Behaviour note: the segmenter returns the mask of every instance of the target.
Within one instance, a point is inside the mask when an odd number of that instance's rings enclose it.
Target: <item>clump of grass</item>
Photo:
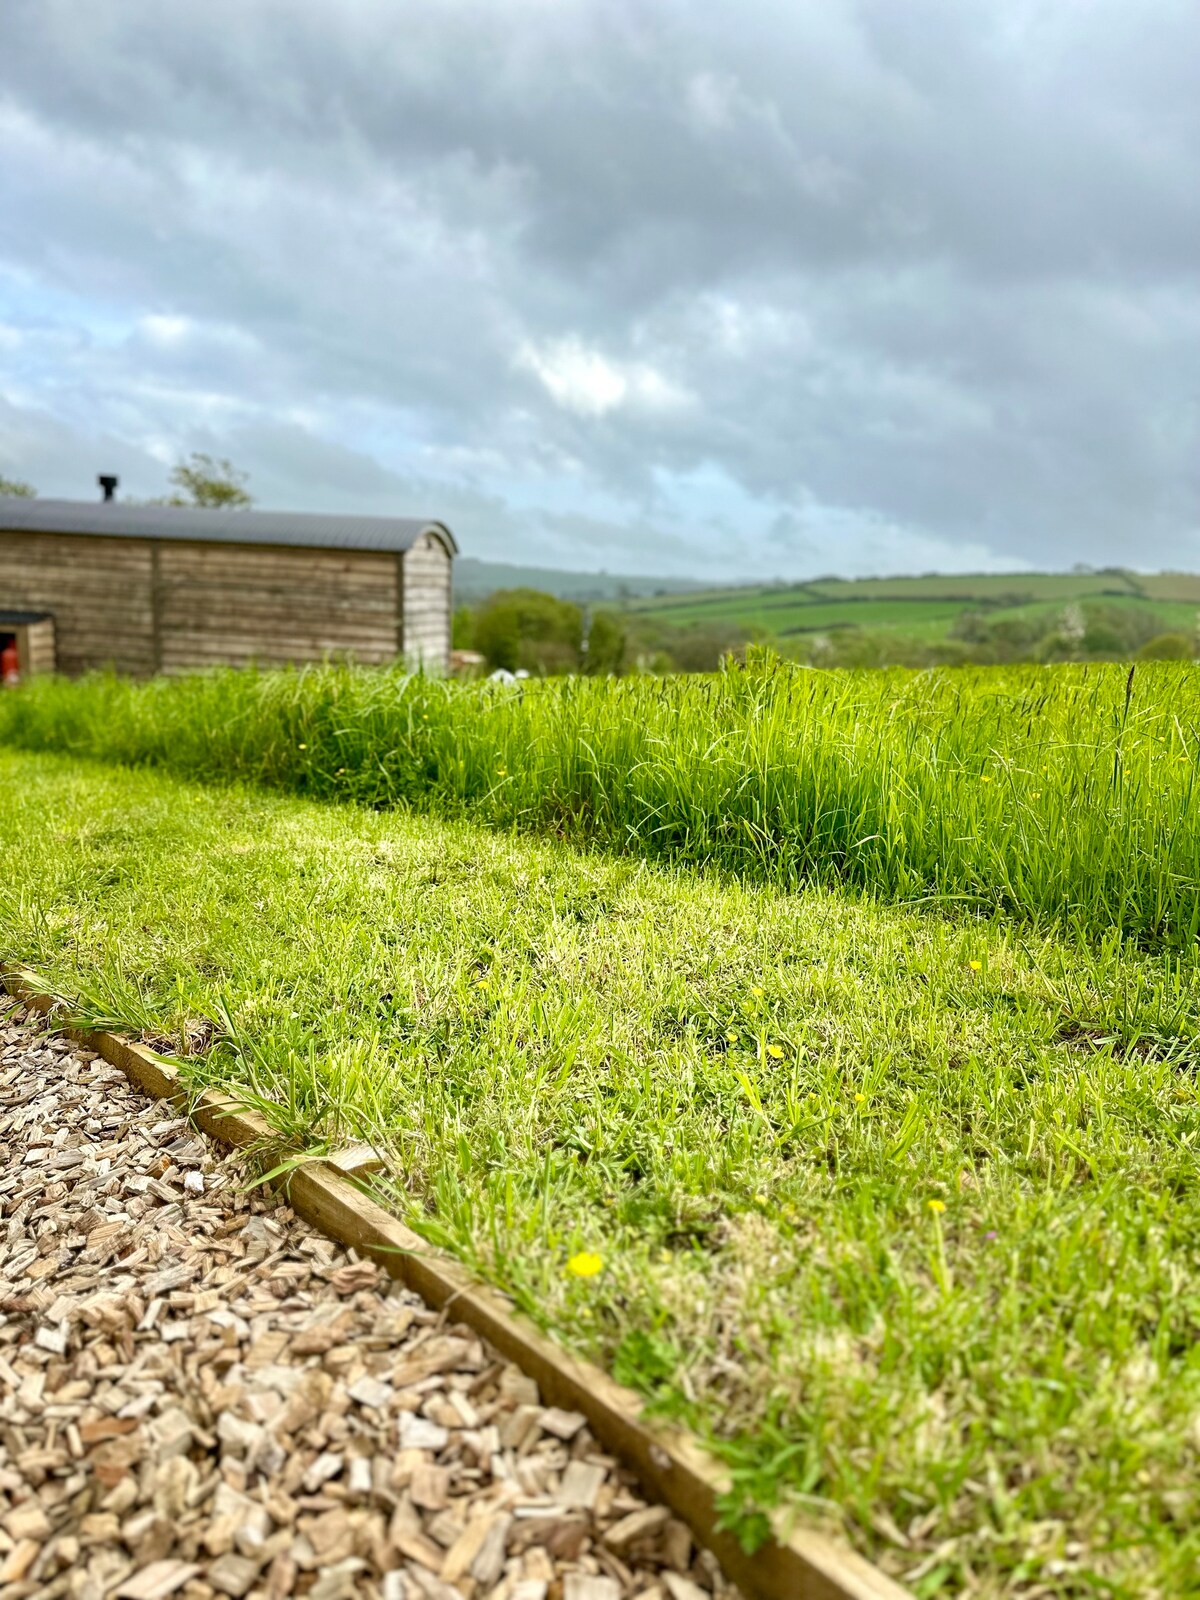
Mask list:
[[[156,764],[189,778],[247,780],[310,796],[467,815],[487,823],[602,843],[620,851],[714,867],[780,886],[851,883],[885,899],[949,903],[1057,923],[1092,935],[1112,927],[1149,943],[1186,947],[1200,931],[1200,677],[1194,667],[1163,663],[1129,674],[1118,667],[997,668],[953,673],[819,674],[767,659],[706,678],[544,681],[517,691],[487,684],[462,686],[339,665],[265,674],[237,671],[135,685],[109,678],[37,682],[0,700],[0,741],[136,764]]]
[[[0,949],[41,969],[88,1014],[182,1041],[195,1018],[216,1024],[210,1048],[182,1059],[189,1075],[273,1107],[278,1127],[310,1149],[361,1136],[390,1152],[389,1198],[427,1238],[451,1248],[555,1332],[708,1436],[735,1469],[734,1513],[780,1501],[831,1520],[919,1594],[1177,1595],[1191,1593],[1200,1563],[1200,1194],[1195,1153],[1200,1140],[1200,957],[1139,951],[1113,933],[1094,943],[811,888],[795,894],[450,823],[227,788],[194,789],[163,776],[12,753],[0,759]]]

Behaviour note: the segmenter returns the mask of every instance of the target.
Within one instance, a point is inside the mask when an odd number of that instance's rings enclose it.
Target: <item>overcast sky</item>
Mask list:
[[[171,462],[195,448],[233,457],[263,505],[443,516],[469,554],[571,567],[723,578],[1111,563],[1200,568],[1200,5],[1192,0],[714,0],[208,0],[3,0],[0,4],[0,469],[50,493],[92,498],[97,471],[116,471],[131,494],[161,494]]]

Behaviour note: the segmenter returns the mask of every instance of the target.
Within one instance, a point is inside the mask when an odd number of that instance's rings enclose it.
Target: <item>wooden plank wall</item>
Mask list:
[[[56,666],[55,628],[53,620],[48,618],[39,621],[22,625],[18,630],[18,640],[22,661],[22,671],[29,676],[55,672]]]
[[[0,531],[0,608],[52,612],[56,621],[57,669],[69,675],[105,665],[130,675],[148,675],[155,667],[150,544],[143,540]]]
[[[385,664],[397,655],[397,565],[394,555],[351,551],[341,552],[162,541],[158,545],[159,638],[162,672],[174,672],[217,663],[280,665],[321,659],[325,656],[351,656],[366,664]]]
[[[403,643],[406,663],[414,670],[423,667],[428,672],[443,675],[449,671],[451,601],[451,557],[441,539],[433,532],[421,535],[403,558]]]
[[[54,615],[58,670],[70,675],[103,665],[136,677],[159,671],[171,673],[222,663],[280,665],[348,655],[368,665],[393,661],[402,638],[407,662],[441,674],[449,669],[451,556],[438,536],[426,533],[399,562],[394,554],[0,531],[0,605],[13,609],[49,611]],[[403,628],[398,621],[400,582],[403,586]]]

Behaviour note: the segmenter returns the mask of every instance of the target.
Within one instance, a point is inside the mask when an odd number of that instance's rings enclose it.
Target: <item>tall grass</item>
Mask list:
[[[950,673],[821,674],[767,659],[711,676],[666,679],[562,680],[511,687],[451,684],[338,665],[270,673],[236,671],[135,685],[109,677],[40,681],[0,698],[0,739],[28,749],[53,749],[125,763],[149,763],[201,780],[237,777],[312,796],[467,813],[484,822],[598,841],[621,850],[715,866],[761,882],[849,882],[889,899],[953,902],[1072,926],[1089,936],[1114,928],[1149,944],[1190,945],[1200,930],[1200,675],[1189,665],[988,668]]]

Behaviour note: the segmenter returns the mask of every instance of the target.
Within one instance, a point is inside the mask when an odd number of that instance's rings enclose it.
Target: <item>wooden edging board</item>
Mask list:
[[[350,1160],[337,1156],[300,1163],[285,1180],[288,1202],[298,1214],[327,1237],[367,1255],[435,1308],[446,1308],[536,1381],[547,1402],[583,1413],[598,1441],[634,1471],[647,1492],[687,1522],[700,1543],[712,1550],[728,1575],[757,1600],[906,1600],[908,1592],[852,1550],[815,1531],[790,1526],[781,1511],[771,1518],[775,1536],[750,1556],[731,1533],[718,1529],[718,1497],[730,1486],[728,1472],[684,1430],[644,1419],[641,1399],[598,1368],[558,1347],[497,1293],[478,1283],[457,1262],[437,1252],[367,1195],[348,1173],[365,1167],[352,1151]],[[143,1093],[180,1104],[203,1132],[233,1147],[278,1145],[278,1134],[261,1115],[212,1090],[190,1097],[175,1066],[152,1050],[108,1031],[65,1028],[61,1030],[120,1069]],[[43,989],[36,973],[0,962],[0,980],[11,994],[49,1016],[63,1002]]]

